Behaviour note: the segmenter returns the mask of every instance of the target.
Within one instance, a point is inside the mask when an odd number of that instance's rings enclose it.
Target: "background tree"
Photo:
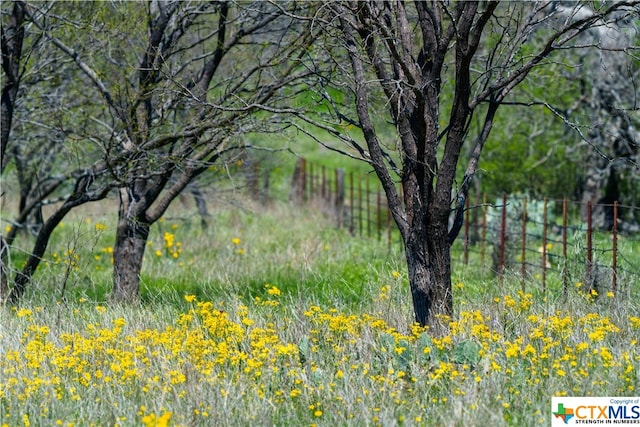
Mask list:
[[[88,202],[105,198],[112,184],[102,176],[96,179],[94,164],[102,159],[101,152],[92,141],[96,111],[92,107],[94,96],[76,84],[81,77],[77,67],[49,43],[30,21],[30,9],[26,2],[7,3],[20,12],[23,44],[18,66],[20,84],[11,105],[11,122],[9,128],[3,130],[4,145],[2,179],[2,218],[11,224],[4,229],[5,252],[3,298],[12,301],[19,299],[42,259],[53,231],[71,209]],[[15,21],[7,11],[3,9],[3,34]],[[16,265],[22,265],[21,270],[16,270],[12,288],[8,287],[7,276]],[[16,243],[16,239],[21,231],[28,231],[36,237],[32,241],[27,233],[23,233],[24,238]],[[48,216],[43,216],[42,207],[49,205]],[[44,11],[52,5],[40,3]],[[7,215],[13,210],[17,213],[11,218]],[[11,192],[17,188],[17,197]],[[72,10],[73,5],[67,4],[68,9]],[[5,51],[16,51],[2,47]]]
[[[82,170],[78,172],[73,144],[67,140],[72,133],[70,124],[79,126],[62,106],[68,108],[79,107],[85,97],[68,89],[73,87],[73,77],[63,72],[64,63],[37,32],[27,31],[26,6],[23,2],[3,3],[2,18],[3,85],[2,106],[2,217],[10,223],[2,232],[2,285],[0,295],[3,300],[9,298],[8,275],[12,272],[13,266],[25,262],[22,271],[16,274],[13,298],[29,279],[32,272],[37,267],[44,252],[50,234],[68,210],[70,204],[63,203],[57,206],[51,216],[45,221],[42,212],[43,205],[63,202],[71,197],[75,180],[82,179]],[[32,250],[15,247],[15,240],[19,232],[28,232],[37,236]],[[17,187],[18,202],[15,206],[9,201],[14,200],[10,192]],[[13,218],[8,218],[8,213],[15,208],[17,212]],[[7,184],[15,177],[15,183]],[[75,203],[82,199],[74,197]],[[31,243],[25,235],[27,245]],[[64,116],[69,119],[65,124]]]
[[[17,95],[22,72],[22,52],[24,37],[24,11],[23,4],[15,1],[12,5],[12,10],[2,11],[1,43],[2,61],[2,68],[4,75],[1,99],[0,134],[0,142],[1,172],[5,168],[7,161],[5,154],[9,139]]]
[[[215,163],[228,160],[245,148],[241,134],[266,126],[295,93],[293,83],[314,71],[300,66],[300,58],[314,39],[304,17],[305,8],[294,3],[160,2],[145,3],[83,3],[70,8],[63,4],[26,4],[27,17],[47,40],[68,57],[81,73],[82,90],[93,95],[94,103],[86,117],[98,125],[89,140],[102,151],[102,159],[92,163],[81,187],[76,186],[73,192],[79,195],[96,194],[97,181],[105,181],[98,188],[118,187],[119,217],[114,247],[114,300],[131,301],[138,297],[139,275],[150,227],[192,180]],[[24,289],[16,286],[17,293]]]
[[[24,14],[23,5],[15,2],[11,11],[2,10],[1,42],[2,66],[4,81],[0,102],[0,175],[4,170],[7,162],[6,149],[8,145],[9,138],[20,80],[23,42],[24,38]],[[7,274],[8,245],[5,240],[4,235],[0,232],[0,299],[6,297],[8,293]]]
[[[558,198],[569,196],[582,201],[582,219],[586,220],[587,200],[594,206],[594,224],[606,228],[612,227],[612,202],[617,199],[621,205],[637,205],[639,198],[638,148],[640,136],[638,132],[638,101],[640,94],[637,84],[640,68],[637,55],[632,54],[638,42],[638,21],[631,15],[621,15],[619,21],[613,20],[602,26],[598,25],[577,37],[574,43],[579,49],[564,49],[564,54],[553,63],[533,71],[529,79],[513,91],[519,104],[510,106],[511,114],[498,117],[481,162],[483,190],[498,198],[504,192],[525,192],[533,196]],[[579,7],[567,7],[559,2],[554,4],[556,19],[566,19],[592,12],[588,3],[583,3]],[[634,231],[640,218],[633,218],[633,211],[620,208],[618,230]]]
[[[530,78],[514,91],[511,98],[518,100],[508,106],[508,114],[499,114],[496,118],[493,131],[486,143],[474,181],[480,182],[481,191],[487,195],[490,201],[501,200],[504,193],[510,194],[521,193],[537,199],[570,197],[579,200],[578,183],[583,169],[576,166],[581,161],[576,152],[576,135],[571,129],[567,129],[564,122],[556,113],[569,109],[581,95],[580,91],[558,78],[564,68],[557,64],[550,64],[532,72]]]
[[[592,46],[598,49],[583,49],[577,52],[572,62],[574,66],[567,69],[568,79],[582,94],[562,118],[577,136],[578,151],[584,160],[582,168],[584,172],[579,190],[582,194],[583,207],[582,218],[586,221],[586,206],[589,201],[594,207],[594,224],[607,230],[613,227],[613,204],[616,200],[622,205],[630,205],[638,201],[640,181],[640,99],[640,61],[637,55],[629,54],[636,49],[640,39],[638,35],[640,10],[636,10],[635,16],[623,16],[605,26],[600,25],[582,34],[576,42],[583,46]],[[626,215],[623,207],[619,213],[619,219],[626,219],[617,226],[622,230],[638,231],[638,218]],[[575,12],[559,5],[558,10],[563,15],[592,13],[587,5]]]
[[[366,145],[366,150],[354,139],[341,133],[372,166],[385,191],[390,209],[404,242],[415,315],[418,323],[430,326],[435,334],[443,332],[446,323],[441,320],[452,315],[450,246],[460,230],[467,192],[478,167],[480,155],[492,129],[498,109],[535,68],[546,65],[555,51],[571,47],[577,36],[592,27],[605,25],[615,12],[632,13],[634,2],[602,3],[591,12],[556,20],[552,2],[456,2],[429,2],[334,2],[327,5],[328,17],[325,26],[334,30],[329,43],[339,39],[350,62],[337,88],[352,95],[357,119],[347,119],[359,127]],[[385,100],[388,120],[396,129],[396,147],[381,137],[378,130],[382,112],[376,109],[378,96]],[[465,140],[471,144],[469,157],[463,162],[464,176],[456,182],[458,165]],[[345,120],[345,114],[325,89],[322,93],[340,120]],[[400,168],[389,153],[394,147],[400,160]],[[449,229],[449,219],[453,209],[457,218]],[[396,185],[396,173],[401,182],[401,192]]]

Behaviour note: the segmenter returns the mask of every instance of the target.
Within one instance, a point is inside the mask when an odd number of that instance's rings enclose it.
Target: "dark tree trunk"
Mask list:
[[[13,9],[8,25],[3,24],[2,29],[1,45],[2,59],[2,67],[5,72],[5,83],[1,93],[0,124],[0,172],[4,171],[7,162],[6,151],[8,144],[13,118],[14,108],[20,81],[20,69],[22,54],[23,43],[25,32],[23,23],[25,18],[24,5],[22,2],[14,2]]]
[[[424,185],[424,174],[430,173],[418,165],[406,168],[403,183],[404,204],[406,208],[408,222],[401,228],[407,263],[409,280],[416,322],[422,326],[427,326],[434,336],[441,336],[447,333],[448,325],[453,313],[453,303],[451,289],[451,268],[450,247],[455,237],[456,231],[449,232],[449,204],[445,203],[442,207],[438,207],[431,185]],[[397,225],[402,226],[402,221]]]
[[[14,2],[13,9],[8,25],[2,25],[1,38],[1,45],[2,67],[5,73],[4,84],[0,98],[0,173],[4,172],[5,167],[8,163],[7,150],[13,118],[14,108],[18,92],[20,76],[19,74],[24,36],[24,4],[20,2]],[[4,302],[9,297],[8,280],[8,260],[9,246],[5,240],[4,235],[0,233],[0,302]]]
[[[202,229],[205,230],[208,228],[208,218],[210,218],[210,214],[209,214],[206,201],[204,195],[198,186],[194,182],[190,187],[190,192],[194,198],[197,209],[200,216],[200,220]]]
[[[8,158],[6,155],[13,115],[14,104],[18,88],[17,84],[9,84],[3,89],[1,97],[0,132],[1,149],[0,154],[0,171],[4,171],[5,166],[8,162]]]
[[[112,298],[116,301],[121,302],[134,302],[138,300],[139,294],[140,275],[144,253],[149,232],[149,225],[139,223],[135,218],[120,218],[116,236],[116,241],[113,254],[114,260],[114,282]]]
[[[150,224],[145,215],[144,199],[136,201],[136,195],[132,197],[133,187],[120,190],[120,202],[119,217],[116,235],[116,239],[113,250],[114,271],[112,299],[118,302],[136,302],[139,297],[140,274],[142,267],[143,259],[150,228]]]
[[[405,250],[408,269],[408,273],[416,322],[422,326],[428,326],[431,333],[437,336],[442,335],[448,330],[448,324],[453,313],[453,303],[451,291],[451,278],[450,245],[446,239],[433,239],[422,234],[417,235],[413,234],[405,244]]]
[[[19,211],[21,213],[25,212],[25,208],[30,207],[25,218],[25,220],[17,224],[18,229],[36,235],[42,227],[44,222],[42,208],[38,200],[43,199],[37,194],[37,200],[33,200],[32,193],[34,190],[32,187],[32,179],[26,177],[18,170],[20,190]],[[38,192],[39,186],[35,188],[35,192]]]
[[[447,232],[448,222],[447,215],[430,225],[427,232],[431,238],[427,240],[429,251],[429,268],[433,276],[434,290],[434,296],[439,305],[435,306],[432,312],[431,328],[437,327],[437,332],[448,332],[448,326],[453,314],[453,305],[451,285],[451,257],[449,236]]]
[[[3,237],[4,236],[0,236],[0,304],[4,304],[8,299],[9,295],[8,278],[8,255],[9,247],[6,243]]]

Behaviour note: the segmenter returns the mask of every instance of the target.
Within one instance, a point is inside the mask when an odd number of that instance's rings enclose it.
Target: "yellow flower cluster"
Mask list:
[[[235,237],[231,239],[232,243],[236,248],[235,252],[239,255],[243,255],[247,252],[246,251],[244,248],[240,247],[241,241],[241,239],[237,237]]]
[[[52,252],[52,264],[62,264],[71,268],[77,271],[79,270],[78,266],[80,259],[79,255],[74,249],[68,248],[61,256],[56,252]]]
[[[164,240],[164,248],[168,256],[175,259],[179,257],[182,252],[182,243],[175,240],[175,234],[168,232],[164,232],[163,238]]]
[[[160,248],[153,250],[153,254],[154,254],[156,258],[160,258],[166,255],[170,259],[178,259],[182,253],[183,249],[182,242],[178,241],[175,234],[166,230],[162,235],[163,241]],[[149,240],[147,244],[150,248],[151,251],[154,246],[153,240]],[[178,224],[172,224],[171,229],[175,231],[178,227]]]
[[[87,323],[82,331],[60,333],[54,337],[49,327],[35,323],[28,325],[17,349],[3,349],[0,364],[4,384],[0,391],[0,412],[5,413],[8,420],[16,420],[25,404],[32,401],[63,402],[82,401],[90,396],[96,403],[110,405],[108,401],[101,402],[111,393],[123,393],[123,397],[173,395],[179,398],[189,389],[206,383],[215,387],[228,379],[240,380],[245,377],[259,378],[265,371],[276,372],[283,367],[299,365],[297,346],[280,340],[273,324],[248,328],[247,307],[240,307],[235,315],[239,321],[232,321],[228,313],[215,307],[212,302],[197,302],[194,296],[188,296],[184,299],[192,303],[191,308],[178,316],[173,325],[168,325],[163,329],[129,329],[125,318],[112,319],[108,324]],[[145,425],[167,426],[173,412],[164,409],[161,413],[148,412],[144,407],[139,410],[139,422]],[[15,312],[15,317],[33,321],[33,310],[21,309]],[[106,315],[105,307],[97,307],[96,313]],[[207,411],[199,411],[203,417]],[[270,287],[273,293],[276,287]]]
[[[449,335],[432,337],[427,329],[413,325],[403,333],[379,317],[313,305],[290,312],[276,302],[283,292],[275,285],[265,284],[266,299],[253,299],[249,304],[219,305],[188,295],[183,297],[188,307],[160,327],[144,327],[144,322],[119,317],[101,305],[82,315],[87,319],[70,327],[39,324],[40,310],[28,308],[14,309],[9,320],[19,327],[20,338],[0,347],[0,412],[6,425],[37,423],[48,425],[74,425],[91,418],[110,417],[112,425],[142,425],[149,426],[208,425],[228,413],[245,414],[238,424],[271,420],[275,424],[309,425],[320,421],[354,425],[365,411],[371,417],[359,424],[401,424],[403,420],[434,421],[432,410],[454,406],[453,401],[464,402],[468,417],[478,409],[477,397],[492,392],[504,421],[523,408],[537,408],[532,396],[548,399],[550,395],[600,393],[623,395],[637,394],[640,354],[620,348],[634,348],[640,337],[640,319],[633,317],[613,319],[594,312],[579,316],[559,311],[549,314],[533,311],[531,294],[501,297],[491,312],[463,311],[449,325]],[[251,405],[263,405],[252,414]],[[630,346],[619,346],[622,339]]]

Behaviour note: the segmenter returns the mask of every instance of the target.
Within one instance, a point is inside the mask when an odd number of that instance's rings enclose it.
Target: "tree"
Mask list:
[[[30,9],[28,3],[17,1],[12,3],[13,13],[3,12],[3,56],[3,69],[7,83],[4,89],[12,85],[17,86],[14,95],[3,98],[3,131],[2,185],[3,219],[10,223],[2,237],[3,246],[3,285],[0,291],[1,299],[16,302],[21,296],[42,259],[53,231],[67,214],[74,208],[88,202],[103,199],[112,187],[110,182],[102,176],[96,177],[96,172],[106,169],[93,163],[101,159],[91,141],[91,129],[91,118],[95,112],[88,100],[91,96],[84,90],[78,90],[76,67],[68,67],[69,61],[60,55],[30,23]],[[7,276],[21,256],[12,258],[7,255],[11,252],[27,255],[21,270],[17,270],[10,289]],[[5,201],[11,201],[15,186],[18,190],[17,214],[10,219]],[[25,231],[22,244],[32,244],[32,249],[19,248],[15,241],[20,231]],[[44,205],[52,206],[48,218],[41,213]],[[14,45],[18,39],[24,44],[20,49]],[[14,173],[16,182],[6,186]],[[27,231],[36,236],[31,243]],[[16,10],[20,11],[20,21],[15,18]],[[47,9],[49,5],[42,3],[41,7]],[[19,21],[19,31],[14,28]],[[18,38],[14,35],[18,32],[22,35]]]
[[[640,185],[638,169],[640,165],[640,134],[637,130],[640,125],[638,111],[640,63],[633,53],[640,22],[632,16],[621,14],[604,25],[597,25],[577,36],[574,43],[582,45],[582,49],[565,50],[561,60],[532,72],[528,84],[519,85],[511,97],[520,101],[519,105],[509,107],[515,114],[498,116],[480,166],[491,171],[483,176],[483,188],[488,183],[496,190],[495,195],[513,191],[526,192],[536,197],[548,196],[558,198],[569,195],[582,201],[582,219],[586,221],[587,201],[593,205],[593,224],[609,230],[613,225],[613,203],[616,199],[622,206],[638,205],[640,194],[635,190]],[[559,3],[554,5],[556,18],[565,20],[578,15],[592,12],[588,3],[582,2],[579,7],[567,7]],[[640,216],[633,218],[633,210],[618,209],[618,231],[637,231]]]
[[[637,2],[606,2],[593,6],[593,12],[558,19],[552,2],[459,2],[437,1],[406,3],[402,2],[354,2],[327,3],[326,28],[333,30],[326,45],[334,57],[346,56],[349,64],[342,69],[345,74],[336,88],[351,95],[357,119],[349,118],[326,89],[320,92],[339,121],[348,121],[358,127],[366,144],[366,151],[354,137],[335,131],[336,135],[352,144],[363,159],[371,164],[385,191],[391,212],[403,238],[416,322],[429,326],[434,334],[442,334],[453,311],[451,280],[450,247],[460,230],[467,193],[498,110],[513,90],[525,80],[532,70],[549,62],[556,51],[573,48],[572,40],[592,27],[605,25],[615,12],[631,14]],[[384,99],[387,119],[395,128],[397,147],[385,142],[379,131],[381,121],[378,99]],[[471,144],[468,159],[461,160],[464,143]],[[458,167],[465,167],[461,181],[456,180]],[[395,147],[400,161],[399,168],[391,153]],[[299,115],[311,123],[324,125],[309,117]],[[449,229],[449,218],[453,211],[456,219]],[[395,175],[400,178],[401,192],[397,189]],[[342,45],[329,46],[339,39]],[[330,79],[322,83],[330,87]]]
[[[2,96],[2,173],[4,185],[7,176],[15,173],[19,190],[18,212],[15,217],[8,219],[5,201],[12,198],[6,185],[2,187],[3,217],[11,222],[0,238],[1,279],[0,299],[13,298],[40,262],[51,231],[62,218],[61,214],[70,205],[62,203],[45,222],[42,212],[42,205],[65,201],[70,195],[74,180],[81,178],[72,165],[74,156],[65,147],[63,142],[68,131],[55,121],[60,117],[59,100],[64,97],[55,94],[63,87],[68,87],[69,80],[60,79],[56,73],[65,66],[57,63],[58,58],[47,47],[39,35],[24,29],[27,25],[25,2],[11,2],[9,8],[2,11],[2,59],[4,82]],[[18,233],[28,231],[37,236],[35,246],[22,271],[16,275],[13,297],[9,295],[8,276],[12,269],[10,253]],[[79,99],[70,93],[75,102]]]
[[[628,55],[632,50],[637,49],[639,25],[638,18],[640,11],[636,10],[636,15],[627,18],[623,16],[605,26],[600,25],[580,35],[578,40],[583,45],[598,48],[576,52],[575,66],[568,71],[574,84],[580,88],[582,95],[563,119],[578,136],[585,160],[583,164],[584,175],[581,188],[583,205],[582,217],[585,221],[587,201],[594,206],[594,225],[609,230],[613,228],[613,203],[617,201],[624,205],[631,205],[638,200],[638,195],[628,191],[640,185],[640,108],[640,91],[638,87],[640,75],[640,62],[637,56]],[[633,218],[631,212],[617,225],[619,230],[637,231],[639,218]],[[585,5],[578,13],[592,13]],[[570,10],[560,7],[558,11],[569,15]],[[618,214],[619,221],[625,216],[622,210]]]
[[[88,139],[104,153],[101,159],[92,163],[85,180],[76,185],[74,193],[84,197],[89,189],[95,194],[95,181],[104,180],[101,189],[118,188],[119,216],[114,247],[114,283],[112,297],[118,301],[134,301],[138,298],[139,278],[149,230],[186,186],[215,163],[227,161],[246,147],[241,135],[271,123],[272,116],[286,111],[287,99],[295,95],[295,82],[315,71],[301,66],[300,58],[314,39],[309,19],[304,18],[309,5],[279,2],[232,3],[219,2],[152,1],[145,3],[80,3],[71,8],[64,4],[26,4],[26,16],[48,41],[74,63],[81,75],[79,82],[95,99],[89,118],[99,125]]]
[[[3,171],[7,162],[5,154],[8,143],[18,90],[20,84],[21,74],[22,52],[24,37],[24,11],[23,4],[19,2],[15,2],[6,25],[3,18],[1,32],[2,69],[5,75],[1,98],[0,135],[1,149],[0,153],[1,163],[1,167],[0,171]]]
[[[24,10],[22,4],[14,3],[7,24],[3,16],[1,31],[2,70],[5,76],[0,102],[0,175],[4,170],[7,162],[6,151],[8,144],[20,79],[21,73],[20,66],[22,59],[22,50],[24,38]],[[5,240],[4,235],[0,234],[0,299],[4,299],[8,295],[7,274],[7,255],[9,248]]]

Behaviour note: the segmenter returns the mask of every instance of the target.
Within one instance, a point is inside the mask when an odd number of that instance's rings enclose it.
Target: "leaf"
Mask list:
[[[392,353],[394,352],[395,344],[395,339],[392,335],[387,333],[384,333],[379,336],[380,344],[381,348],[384,348],[387,353]]]
[[[433,346],[431,336],[427,332],[423,332],[419,337],[416,344],[419,357],[426,361],[431,359],[433,355]],[[426,353],[424,352],[427,347],[430,350]]]
[[[455,346],[452,359],[450,360],[452,363],[476,365],[480,360],[479,352],[481,348],[480,344],[470,340],[466,340],[462,341]]]
[[[305,334],[301,339],[298,345],[300,363],[303,365],[305,364],[308,358],[309,354],[309,340],[308,338]]]

